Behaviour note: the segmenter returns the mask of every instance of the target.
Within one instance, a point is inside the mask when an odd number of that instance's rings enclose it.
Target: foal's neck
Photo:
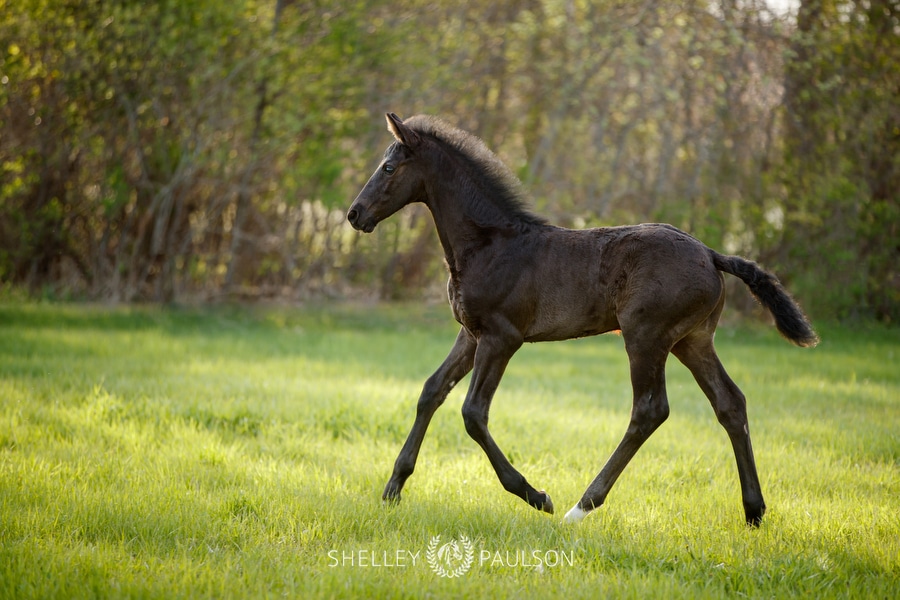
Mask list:
[[[486,195],[475,174],[461,168],[451,173],[446,172],[444,161],[434,161],[434,169],[443,171],[430,174],[426,188],[425,203],[431,211],[444,252],[451,271],[460,266],[458,259],[485,247],[490,238],[498,234],[510,235],[523,232],[535,226],[521,219],[518,215],[509,213]]]
[[[484,210],[481,206],[493,208],[484,198],[472,197],[473,187],[468,181],[462,186],[437,185],[428,191],[428,197],[425,202],[432,214],[440,241],[443,247],[446,259],[452,270],[458,265],[456,258],[466,256],[485,244],[485,239],[491,235],[492,223],[500,221],[496,217],[492,219],[485,218],[490,215],[489,210]]]

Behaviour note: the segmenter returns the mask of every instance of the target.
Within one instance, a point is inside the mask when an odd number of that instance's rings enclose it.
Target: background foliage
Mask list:
[[[386,298],[429,293],[442,284],[440,257],[428,214],[420,207],[405,210],[371,237],[360,236],[344,225],[343,213],[388,143],[381,114],[430,112],[477,133],[511,165],[531,189],[536,207],[564,226],[587,226],[660,220],[680,225],[716,248],[753,257],[779,273],[814,316],[900,319],[900,6],[896,0],[802,0],[793,13],[774,12],[761,0],[666,1],[554,0],[447,2],[280,0],[232,2],[0,0],[0,280],[39,293],[121,301],[211,299],[227,296],[342,296],[364,289]]]

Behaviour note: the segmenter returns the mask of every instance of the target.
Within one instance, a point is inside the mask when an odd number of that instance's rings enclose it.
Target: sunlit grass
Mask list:
[[[459,385],[435,417],[400,506],[385,508],[379,496],[409,427],[422,383],[444,357],[456,333],[446,308],[409,306],[201,311],[0,304],[0,596],[13,598],[144,597],[471,597],[574,596],[659,597],[894,597],[900,587],[900,336],[896,330],[825,328],[820,348],[800,351],[765,327],[722,328],[716,340],[724,363],[747,396],[757,460],[769,511],[759,531],[744,527],[735,464],[726,435],[688,372],[672,358],[667,372],[672,416],[639,452],[602,508],[577,527],[564,526],[560,515],[575,502],[621,438],[630,410],[629,378],[622,340],[614,336],[524,347],[514,358],[494,402],[490,424],[498,443],[533,485],[549,490],[560,514],[547,517],[503,491],[481,450],[465,433],[459,413],[466,385]],[[478,563],[460,578],[440,578],[425,564],[426,547],[435,535],[468,537],[477,551],[557,551],[573,556],[573,564],[541,569]],[[331,552],[389,554],[399,550],[419,553],[418,564],[401,567],[332,565]]]

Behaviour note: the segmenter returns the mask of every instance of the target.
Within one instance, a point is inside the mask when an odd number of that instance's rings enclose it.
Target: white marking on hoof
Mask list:
[[[565,514],[564,521],[566,523],[580,523],[589,512],[582,510],[577,504]]]

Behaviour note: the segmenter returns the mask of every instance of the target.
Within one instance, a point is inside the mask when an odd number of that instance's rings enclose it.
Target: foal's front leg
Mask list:
[[[520,497],[533,507],[551,514],[555,511],[552,502],[547,492],[535,490],[527,481],[510,463],[493,439],[488,430],[488,415],[491,401],[510,358],[521,345],[521,339],[513,339],[505,342],[499,339],[482,336],[478,343],[472,380],[462,409],[462,413],[467,433],[482,447],[502,484],[506,490]]]
[[[426,381],[418,401],[415,421],[405,443],[396,459],[392,475],[384,490],[383,501],[399,501],[402,488],[409,476],[413,473],[420,448],[431,419],[455,384],[472,370],[476,346],[476,340],[463,327],[457,336],[456,341],[448,356],[434,374]]]

